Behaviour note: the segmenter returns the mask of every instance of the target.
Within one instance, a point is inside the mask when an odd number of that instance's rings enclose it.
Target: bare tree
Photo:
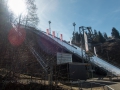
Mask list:
[[[25,24],[26,26],[30,26],[34,27],[38,24],[39,20],[39,19],[36,12],[37,10],[37,8],[35,4],[35,0],[26,0],[27,12],[27,14],[25,18]]]
[[[37,12],[37,6],[36,8],[35,0],[27,0],[25,1],[26,5],[26,13],[25,11],[26,14],[21,13],[19,16],[15,17],[14,18],[13,23],[18,23],[26,26],[35,27],[37,26],[39,22],[39,18],[38,18],[37,14],[36,10]]]

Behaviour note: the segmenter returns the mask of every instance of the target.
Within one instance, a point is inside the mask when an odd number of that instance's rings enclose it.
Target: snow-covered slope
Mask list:
[[[102,68],[109,72],[110,72],[115,75],[118,76],[120,76],[120,69],[115,66],[112,65],[104,60],[99,58],[100,57],[92,56],[90,59],[91,63],[93,63]],[[58,38],[54,38],[50,35],[48,35],[44,32],[41,33],[43,33],[49,37],[53,39],[60,44],[72,52],[78,54],[76,55],[82,56],[81,49],[81,48],[74,45],[74,47],[67,43],[62,41]],[[83,53],[83,58],[85,55],[85,53],[82,49]],[[76,47],[76,48],[75,49],[75,47]]]

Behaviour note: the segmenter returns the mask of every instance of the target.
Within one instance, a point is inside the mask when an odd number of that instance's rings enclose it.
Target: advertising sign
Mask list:
[[[72,62],[72,54],[64,53],[57,53],[57,64],[61,64],[65,63]]]

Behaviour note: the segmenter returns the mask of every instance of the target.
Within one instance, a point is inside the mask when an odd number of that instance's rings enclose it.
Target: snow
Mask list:
[[[118,76],[120,76],[120,69],[115,66],[114,66],[111,64],[102,59],[100,59],[100,58],[96,56],[92,56],[90,59],[90,62],[104,69],[109,72],[110,72],[115,75]],[[60,40],[60,39],[57,38],[53,38],[52,35],[47,35],[45,32],[41,31],[41,32],[51,38],[57,42],[61,45],[63,46],[72,52],[80,56],[82,56],[82,53],[81,48],[74,45],[70,45],[70,44]],[[85,58],[85,52],[83,49],[83,58]],[[38,31],[37,34],[39,34]]]

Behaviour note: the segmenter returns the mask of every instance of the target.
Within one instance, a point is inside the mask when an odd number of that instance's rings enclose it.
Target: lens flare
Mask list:
[[[26,35],[26,34],[25,30],[21,27],[17,27],[17,30],[16,28],[12,28],[9,32],[8,37],[8,39],[11,44],[11,45],[15,46],[19,46],[24,42]]]

